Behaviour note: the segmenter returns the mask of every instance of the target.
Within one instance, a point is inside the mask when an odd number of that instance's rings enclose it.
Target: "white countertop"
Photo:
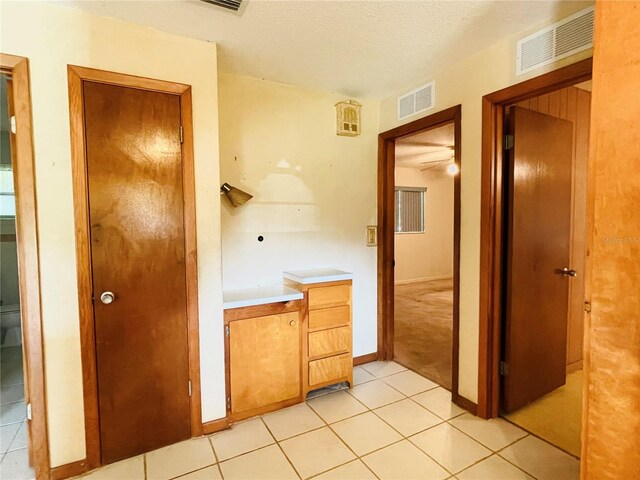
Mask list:
[[[349,280],[353,280],[353,275],[352,273],[330,268],[325,268],[321,269],[317,269],[298,271],[284,272],[284,278],[294,281],[300,284],[310,284],[327,282]]]
[[[228,309],[252,306],[260,305],[279,302],[284,302],[303,299],[303,293],[283,285],[270,286],[227,291],[223,291],[223,308]]]

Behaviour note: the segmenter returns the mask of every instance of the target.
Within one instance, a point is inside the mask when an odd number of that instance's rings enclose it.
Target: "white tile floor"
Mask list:
[[[28,458],[26,428],[26,409],[24,401],[24,388],[22,354],[21,347],[5,347],[0,349],[0,477],[4,480],[24,480],[33,479],[35,475],[28,463]]]
[[[579,478],[578,460],[500,418],[488,421],[476,418],[451,403],[449,392],[394,363],[375,362],[354,369],[356,387],[348,391],[334,392],[286,409],[236,424],[229,430],[207,437],[190,440],[111,465],[85,475],[83,479],[102,480],[182,479],[187,480],[335,479],[485,480],[527,479],[572,480]]]

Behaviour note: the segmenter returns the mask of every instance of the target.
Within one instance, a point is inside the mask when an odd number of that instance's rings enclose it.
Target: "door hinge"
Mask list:
[[[12,133],[15,134],[17,133],[16,117],[15,116],[11,116],[10,121],[10,128]]]
[[[184,140],[183,128],[184,127],[180,126],[180,143],[182,144]]]
[[[230,329],[228,325],[226,325],[225,328],[225,335],[226,337],[230,337]]]
[[[501,376],[505,376],[508,375],[509,371],[508,365],[506,362],[502,361],[500,363],[500,374]]]
[[[231,411],[231,397],[227,397],[227,410],[230,411]]]
[[[504,149],[507,150],[512,149],[514,146],[514,135],[510,134],[506,134],[504,138]]]
[[[188,394],[190,398],[192,395],[192,383],[190,379],[188,382]]]
[[[28,403],[26,407],[27,413],[26,412],[27,420],[32,420],[32,408],[31,403]]]

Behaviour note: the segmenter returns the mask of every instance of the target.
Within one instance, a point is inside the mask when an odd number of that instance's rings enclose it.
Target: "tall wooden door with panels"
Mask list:
[[[181,162],[181,122],[180,99],[177,95],[88,81],[84,81],[83,86],[90,244],[100,438],[102,463],[108,463],[190,438],[190,400],[183,202],[183,182]]]

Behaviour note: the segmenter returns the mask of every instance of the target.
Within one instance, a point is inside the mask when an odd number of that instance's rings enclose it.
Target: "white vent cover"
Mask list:
[[[397,112],[398,120],[401,120],[410,116],[432,109],[435,105],[435,80],[397,98]]]
[[[520,75],[592,47],[593,43],[594,23],[594,7],[592,6],[574,14],[556,23],[522,39],[517,42],[516,75]]]

